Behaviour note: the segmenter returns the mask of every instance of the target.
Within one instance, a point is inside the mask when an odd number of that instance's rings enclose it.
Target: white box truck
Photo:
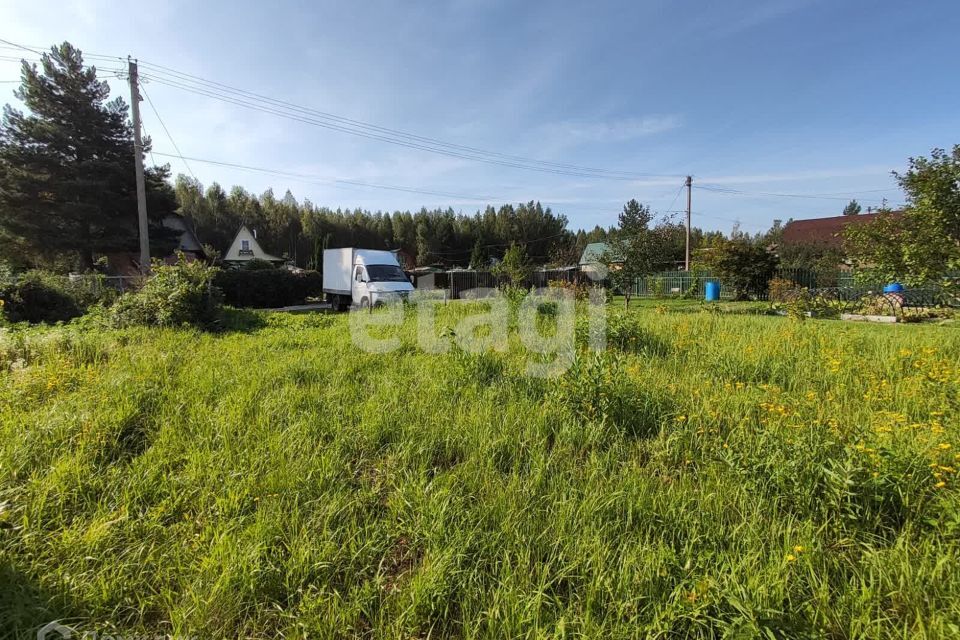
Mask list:
[[[353,248],[324,249],[323,256],[323,291],[334,309],[343,310],[352,304],[364,308],[389,302],[406,300],[415,288],[400,267],[395,255],[391,251]]]

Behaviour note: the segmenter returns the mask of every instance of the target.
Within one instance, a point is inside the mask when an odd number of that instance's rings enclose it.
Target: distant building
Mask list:
[[[163,227],[179,234],[176,248],[169,254],[161,257],[164,263],[169,265],[176,264],[179,254],[183,254],[188,261],[197,260],[205,260],[206,256],[203,247],[195,234],[181,215],[171,214],[164,217],[162,221]],[[107,270],[111,275],[126,276],[136,276],[141,273],[138,252],[116,252],[107,254]],[[157,258],[156,253],[152,257]]]
[[[274,256],[265,252],[257,242],[256,235],[244,225],[239,229],[235,238],[223,258],[224,263],[234,266],[240,266],[253,260],[261,260],[271,262],[277,265],[283,264],[285,259]]]
[[[413,271],[416,267],[416,263],[413,255],[402,249],[391,250],[397,259],[398,263],[404,271]]]
[[[605,256],[609,256],[610,263],[615,264],[623,261],[615,253],[608,243],[600,242],[596,242],[587,244],[581,256],[579,263],[581,272],[588,274],[606,274],[606,269],[604,264]]]
[[[198,258],[204,258],[204,249],[194,232],[190,228],[183,217],[176,215],[168,215],[163,220],[163,226],[169,229],[179,232],[178,246],[176,251]]]
[[[874,220],[880,213],[867,213],[857,215],[845,215],[803,220],[792,220],[785,225],[781,241],[782,245],[793,245],[814,244],[829,247],[841,248],[843,244],[843,231],[850,224],[862,224]],[[891,215],[901,215],[901,211],[894,211]]]

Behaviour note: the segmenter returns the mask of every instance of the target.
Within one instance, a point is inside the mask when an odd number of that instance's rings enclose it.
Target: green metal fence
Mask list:
[[[721,299],[733,299],[733,287],[720,278],[708,272],[666,271],[636,279],[633,292],[635,296],[649,298],[685,297],[692,299],[703,299],[705,284],[710,281],[719,282],[721,286]],[[810,269],[798,268],[781,268],[775,272],[774,277],[791,281],[798,287],[812,288],[833,287],[847,287],[854,286],[854,274],[847,271],[839,271],[832,273],[817,273]],[[768,293],[765,289],[750,292],[751,297],[761,300],[768,300]]]

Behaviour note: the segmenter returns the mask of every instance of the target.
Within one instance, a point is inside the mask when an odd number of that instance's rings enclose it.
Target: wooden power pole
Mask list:
[[[685,247],[685,271],[689,272],[690,268],[691,248],[690,250],[691,236],[691,213],[692,191],[692,177],[687,175],[685,183],[687,190],[686,224],[685,234],[686,238]]]
[[[141,273],[148,273],[150,268],[150,254],[143,157],[143,147],[141,135],[141,124],[139,104],[141,99],[138,88],[138,70],[137,61],[128,59],[129,80],[131,89],[131,106],[134,142],[137,202],[139,231],[140,265]]]

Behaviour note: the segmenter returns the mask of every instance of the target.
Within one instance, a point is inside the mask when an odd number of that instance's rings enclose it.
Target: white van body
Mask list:
[[[353,248],[325,249],[323,255],[323,290],[335,307],[344,308],[350,304],[363,307],[406,299],[415,288],[403,272],[394,254],[389,251]]]

